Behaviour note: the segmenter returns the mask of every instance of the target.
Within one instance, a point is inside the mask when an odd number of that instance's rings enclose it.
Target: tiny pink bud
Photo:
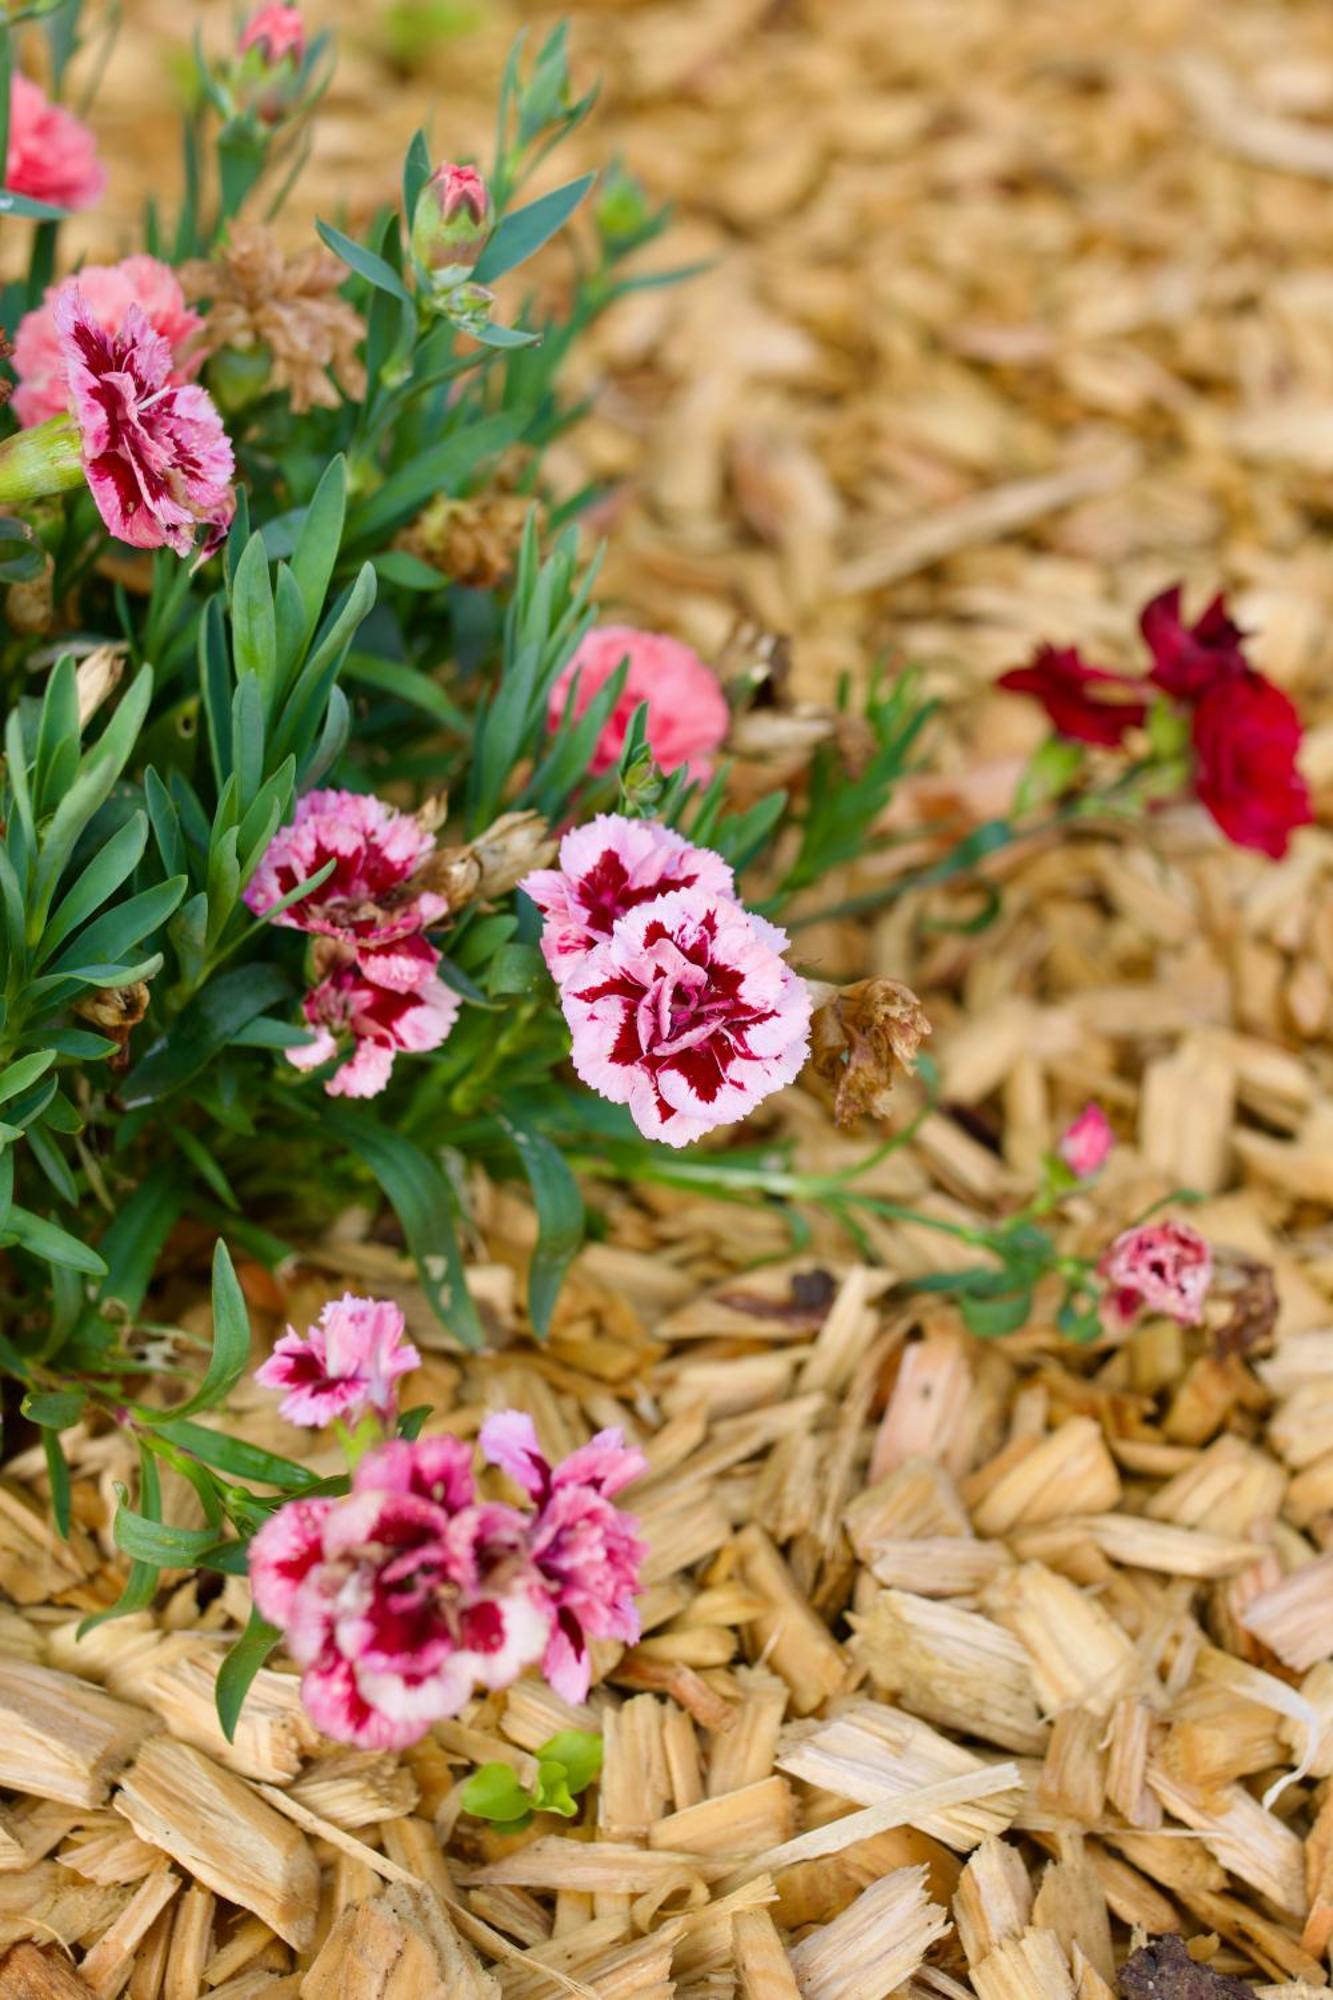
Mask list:
[[[276,65],[290,55],[298,66],[304,56],[306,47],[305,26],[299,6],[282,4],[280,0],[265,0],[246,25],[239,39],[238,50],[242,57],[252,49],[258,50],[266,63]]]
[[[482,174],[475,167],[444,162],[440,164],[420,192],[412,219],[411,247],[418,264],[432,273],[456,272],[460,278],[475,264],[491,228],[491,204],[489,190]]]
[[[1098,1103],[1091,1102],[1071,1123],[1059,1141],[1058,1150],[1061,1159],[1079,1179],[1089,1178],[1104,1165],[1114,1146],[1114,1135],[1104,1112]]]

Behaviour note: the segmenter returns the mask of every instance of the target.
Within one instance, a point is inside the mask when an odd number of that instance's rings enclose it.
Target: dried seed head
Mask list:
[[[931,1027],[915,994],[904,983],[885,977],[874,977],[840,988],[832,999],[819,1005],[812,1022],[812,1064],[817,1075],[834,1085],[834,1117],[839,1126],[849,1125],[862,1115],[887,1116],[889,1094],[898,1073],[914,1069],[916,1055]]]

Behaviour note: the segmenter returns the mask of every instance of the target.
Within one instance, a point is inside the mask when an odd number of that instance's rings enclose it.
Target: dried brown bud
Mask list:
[[[80,729],[86,728],[88,722],[118,685],[123,675],[127,649],[121,645],[107,644],[97,647],[86,655],[77,668],[76,681]]]
[[[1220,1358],[1266,1352],[1271,1348],[1279,1310],[1279,1301],[1274,1273],[1269,1265],[1238,1252],[1220,1250],[1215,1257],[1215,1290],[1232,1306],[1228,1319],[1211,1332],[1213,1352]]]
[[[471,844],[443,851],[428,864],[431,887],[446,895],[452,911],[476,900],[493,900],[511,892],[530,871],[549,865],[558,846],[541,814],[525,811],[502,815]]]
[[[850,1126],[862,1115],[887,1116],[890,1090],[898,1073],[914,1069],[916,1055],[931,1027],[914,993],[904,983],[885,977],[872,977],[841,988],[813,1015],[811,1061],[816,1074],[834,1085],[834,1115],[838,1126]],[[823,987],[815,996],[818,1001],[828,989]]]
[[[89,1022],[96,1030],[117,1044],[117,1052],[108,1059],[109,1067],[116,1071],[124,1070],[128,1062],[128,1044],[132,1030],[145,1018],[150,998],[148,985],[140,980],[124,986],[95,989],[73,1003],[73,1012]]]
[[[535,504],[531,496],[519,493],[491,492],[458,499],[438,495],[396,539],[395,545],[464,587],[490,591],[504,586],[511,578],[528,516]]]

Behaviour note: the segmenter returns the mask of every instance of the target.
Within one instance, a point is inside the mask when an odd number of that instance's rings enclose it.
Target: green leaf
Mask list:
[[[403,174],[403,191],[404,213],[410,227],[419,195],[431,176],[432,170],[431,152],[424,130],[418,129],[414,134],[406,153]]]
[[[575,1817],[579,1807],[569,1787],[565,1766],[560,1762],[540,1759],[537,1782],[534,1793],[534,1804],[538,1810],[549,1811],[567,1818]]]
[[[247,1308],[226,1246],[220,1237],[214,1248],[211,1294],[213,1326],[213,1344],[205,1377],[194,1395],[171,1411],[172,1421],[178,1421],[221,1404],[248,1367],[251,1341]]]
[[[538,345],[542,336],[534,331],[487,321],[470,329],[473,338],[484,346],[499,349],[516,349]]]
[[[88,925],[67,947],[51,968],[51,974],[69,976],[80,966],[123,959],[132,947],[157,930],[173,914],[185,893],[188,877],[181,875],[148,889],[105,912]]]
[[[552,1314],[568,1267],[583,1241],[585,1217],[582,1197],[575,1177],[553,1143],[530,1124],[511,1115],[500,1114],[498,1121],[515,1147],[527,1177],[537,1210],[539,1231],[529,1270],[528,1307],[534,1330],[543,1339],[549,1335]]]
[[[487,971],[486,988],[493,995],[531,996],[548,992],[550,979],[538,946],[519,943],[507,943],[498,948]]]
[[[85,1399],[81,1390],[31,1391],[22,1401],[23,1414],[36,1424],[56,1430],[65,1429],[77,1422],[84,1408]]]
[[[318,1108],[322,1123],[368,1165],[396,1213],[409,1248],[418,1265],[423,1286],[438,1318],[463,1347],[476,1349],[484,1344],[483,1330],[466,1283],[458,1232],[459,1216],[454,1192],[442,1172],[418,1147],[368,1113],[324,1100]]]
[[[154,1434],[186,1450],[203,1463],[237,1479],[269,1485],[286,1492],[300,1493],[308,1491],[320,1483],[308,1469],[244,1441],[188,1419],[177,1419],[173,1414],[168,1421],[156,1422],[157,1413],[144,1410],[141,1416],[154,1418]]]
[[[108,1267],[98,1295],[103,1302],[114,1302],[125,1316],[132,1318],[142,1305],[156,1262],[183,1204],[184,1192],[179,1177],[166,1165],[156,1168],[126,1200],[104,1233],[99,1246]]]
[[[5,1241],[16,1244],[47,1263],[62,1265],[96,1278],[105,1276],[107,1266],[96,1252],[56,1224],[14,1204],[5,1216],[0,1236]]]
[[[564,1768],[571,1792],[581,1792],[600,1775],[603,1761],[603,1739],[595,1732],[570,1729],[559,1732],[541,1746],[536,1753],[541,1761],[558,1761]]]
[[[346,504],[346,460],[340,455],[331,460],[306,511],[293,552],[291,568],[305,608],[305,646],[309,645],[320,617],[341,544]]]
[[[220,1724],[228,1742],[234,1741],[235,1731],[246,1696],[257,1674],[281,1639],[281,1632],[252,1610],[245,1631],[223,1660],[216,1680],[215,1701]]]
[[[214,1547],[218,1538],[212,1527],[193,1529],[168,1525],[129,1509],[122,1503],[116,1514],[113,1531],[116,1545],[135,1561],[153,1565],[158,1568],[193,1568],[200,1557]]]
[[[72,1511],[72,1491],[70,1470],[56,1428],[42,1427],[41,1440],[50,1486],[52,1512],[58,1532],[65,1537],[69,1536]]]
[[[960,1313],[968,1330],[979,1338],[997,1338],[1019,1330],[1027,1323],[1032,1311],[1032,1294],[1025,1291],[1013,1295],[988,1296],[964,1294],[958,1300]]]
[[[343,679],[370,687],[419,710],[445,729],[465,735],[469,727],[468,720],[428,673],[404,663],[354,651],[348,657],[343,672]]]
[[[154,1562],[134,1560],[131,1566],[120,1596],[108,1609],[83,1619],[78,1628],[79,1638],[104,1623],[149,1608],[156,1594],[160,1573],[159,1566]],[[141,1443],[139,1450],[140,1480],[140,1519],[151,1521],[159,1520],[161,1509],[160,1481],[156,1461]],[[117,1487],[118,1497],[123,1500],[124,1488]]]
[[[161,1099],[191,1080],[231,1041],[238,1030],[290,992],[286,977],[273,966],[255,964],[237,967],[215,979],[189,1002],[165,1036],[152,1046],[120,1088],[127,1108]]]
[[[415,300],[403,281],[385,260],[325,222],[316,221],[318,235],[340,260],[375,289],[387,293],[406,305],[415,306]]]
[[[96,855],[48,919],[34,956],[37,966],[44,964],[64,941],[116,891],[137,866],[146,845],[149,819],[140,811],[127,820]]]
[[[274,599],[267,554],[262,534],[256,531],[249,539],[237,565],[232,587],[231,608],[234,665],[238,676],[254,675],[260,685],[267,708],[273,696],[277,665],[277,649]]]
[[[381,580],[393,586],[419,592],[436,592],[447,587],[448,578],[438,569],[405,551],[389,549],[373,558],[374,566]]]
[[[8,1102],[18,1096],[48,1071],[56,1059],[54,1050],[46,1049],[20,1058],[0,1072],[0,1104]]]
[[[530,1820],[533,1801],[525,1790],[512,1766],[502,1761],[481,1765],[464,1784],[460,1794],[460,1802],[465,1812],[515,1830]]]
[[[554,235],[572,215],[593,185],[596,175],[589,173],[558,188],[504,217],[488,241],[474,269],[473,275],[476,282],[487,285],[530,257]]]

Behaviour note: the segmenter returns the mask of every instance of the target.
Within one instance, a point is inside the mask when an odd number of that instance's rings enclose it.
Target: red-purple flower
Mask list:
[[[590,768],[596,774],[613,768],[619,760],[632,717],[641,704],[647,703],[646,739],[656,762],[665,773],[684,765],[692,777],[708,778],[713,756],[725,740],[731,718],[719,678],[688,645],[669,636],[624,626],[605,626],[589,631],[553,686],[549,701],[548,726],[554,731],[574,699],[574,715],[579,717],[624,660],[629,660],[624,688],[597,740]]]
[[[1143,1307],[1166,1315],[1187,1326],[1200,1322],[1212,1274],[1212,1251],[1203,1237],[1186,1224],[1170,1220],[1128,1229],[1114,1240],[1098,1264],[1099,1273],[1113,1290],[1113,1304],[1126,1319]]]
[[[70,400],[63,352],[54,317],[55,300],[69,287],[76,286],[104,335],[115,337],[133,304],[142,308],[154,331],[168,342],[172,355],[172,383],[181,385],[198,373],[203,354],[190,355],[190,344],[203,327],[203,319],[187,305],[176,272],[153,256],[134,254],[113,265],[82,265],[77,276],[46,290],[41,304],[21,317],[14,338],[13,366],[19,381],[11,403],[21,425],[35,425],[67,409]]]
[[[1181,616],[1181,587],[1176,585],[1149,601],[1140,615],[1140,629],[1154,661],[1148,678],[1170,696],[1193,704],[1219,683],[1231,681],[1247,672],[1242,630],[1230,619],[1222,595],[1214,598],[1194,625],[1185,625]]]
[[[1141,693],[1142,684],[1131,677],[1085,663],[1076,649],[1040,645],[1027,666],[1009,671],[999,677],[997,685],[1011,691],[1031,695],[1042,704],[1056,733],[1071,740],[1110,747],[1119,746],[1130,729],[1144,724],[1148,706]]]
[[[531,1418],[514,1410],[487,1419],[479,1438],[484,1457],[502,1469],[533,1501],[537,1510],[529,1525],[526,1549],[548,1596],[554,1619],[542,1659],[543,1673],[554,1690],[572,1703],[585,1699],[592,1670],[587,1640],[608,1637],[634,1644],[641,1629],[634,1599],[645,1548],[634,1532],[634,1521],[613,1505],[611,1497],[647,1470],[642,1452],[625,1446],[619,1430],[604,1430],[553,1469],[540,1450]]]
[[[53,314],[65,369],[71,412],[78,426],[84,473],[105,524],[114,537],[141,549],[168,546],[183,556],[191,553],[202,532],[202,550],[207,553],[223,539],[234,511],[232,448],[215,406],[202,387],[175,381],[173,351],[137,304],[129,307],[116,335],[102,329],[77,284],[63,287],[54,301]]]
[[[808,989],[781,958],[786,934],[722,896],[694,888],[670,892],[629,911],[562,988],[561,1001],[572,1035],[572,1061],[581,1079],[606,1099],[626,1104],[643,1135],[680,1147],[716,1126],[736,1123],[767,1095],[796,1079],[808,1053],[811,1007]]]
[[[1286,853],[1293,829],[1313,821],[1309,790],[1296,764],[1303,732],[1299,714],[1285,693],[1257,672],[1247,670],[1216,683],[1195,705],[1190,723],[1195,759],[1194,785],[1197,796],[1230,841],[1280,859]]]
[[[324,1085],[327,1095],[363,1098],[377,1095],[387,1086],[397,1053],[425,1053],[443,1044],[455,1024],[460,1006],[458,995],[437,977],[417,974],[418,984],[410,990],[377,982],[374,969],[386,957],[389,971],[397,978],[404,960],[401,946],[389,954],[373,951],[348,955],[307,992],[301,1005],[305,1021],[315,1032],[312,1042],[286,1050],[289,1062],[303,1070],[318,1068],[343,1051],[347,1058]],[[439,955],[426,945],[433,966]],[[414,947],[421,941],[410,939],[403,944]]]
[[[420,1355],[407,1338],[403,1311],[392,1301],[359,1298],[349,1293],[324,1305],[317,1322],[300,1335],[290,1326],[254,1376],[261,1386],[285,1391],[279,1414],[294,1425],[322,1428],[340,1418],[352,1427],[370,1410],[387,1423],[395,1413],[397,1378],[420,1365]]]
[[[544,915],[541,949],[553,977],[562,985],[581,965],[589,950],[609,937],[622,915],[673,890],[698,888],[712,894],[734,899],[734,876],[726,861],[710,850],[697,848],[673,830],[652,821],[603,814],[565,834],[559,850],[559,868],[534,871],[520,885]]]
[[[61,106],[51,103],[40,87],[16,69],[11,76],[8,141],[4,181],[6,190],[68,210],[83,210],[97,203],[105,189],[106,174],[98,159],[95,139],[88,127]]]
[[[371,977],[381,986],[412,992],[433,972],[438,956],[417,934],[447,912],[446,898],[420,886],[412,879],[434,851],[434,838],[418,820],[371,795],[317,789],[298,800],[292,822],[275,834],[243,896],[254,913],[263,915],[332,861],[332,872],[320,886],[272,919],[278,925],[335,939],[376,956]]]
[[[253,1538],[249,1554],[252,1589],[259,1614],[282,1630],[290,1656],[303,1668],[302,1693],[311,1718],[326,1734],[368,1749],[400,1749],[419,1739],[433,1722],[457,1713],[477,1688],[504,1688],[542,1654],[549,1640],[553,1613],[546,1586],[527,1549],[530,1521],[514,1507],[475,1501],[469,1449],[456,1439],[446,1437],[382,1445],[361,1460],[345,1498],[295,1501],[282,1507]]]
[[[1090,1102],[1066,1129],[1058,1144],[1058,1155],[1079,1179],[1087,1178],[1099,1171],[1114,1148],[1114,1134],[1104,1111],[1097,1102]]]

